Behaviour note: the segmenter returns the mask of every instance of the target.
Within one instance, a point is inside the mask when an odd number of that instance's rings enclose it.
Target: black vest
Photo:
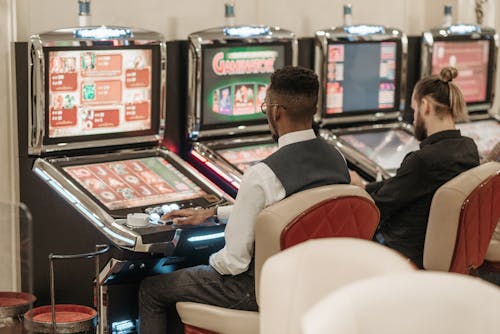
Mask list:
[[[345,160],[337,149],[319,137],[318,138],[286,145],[264,160],[262,162],[272,170],[284,187],[287,197],[297,192],[326,185],[337,184],[350,184],[350,178]]]

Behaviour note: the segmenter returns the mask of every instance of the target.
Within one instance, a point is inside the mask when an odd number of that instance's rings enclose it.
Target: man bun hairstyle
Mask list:
[[[419,105],[424,98],[428,99],[434,106],[437,116],[448,114],[456,121],[467,121],[468,117],[466,105],[464,97],[461,91],[453,81],[458,75],[458,70],[453,67],[446,67],[441,70],[439,74],[421,79],[416,85],[414,89],[414,98]]]
[[[275,71],[271,76],[271,82],[269,88],[273,93],[281,96],[287,101],[286,105],[290,118],[301,118],[310,117],[315,114],[318,97],[318,93],[319,85],[318,76],[311,70],[303,67],[295,66],[287,66]]]
[[[456,68],[452,67],[444,67],[440,72],[440,78],[443,82],[447,83],[450,82],[458,76],[458,71]]]

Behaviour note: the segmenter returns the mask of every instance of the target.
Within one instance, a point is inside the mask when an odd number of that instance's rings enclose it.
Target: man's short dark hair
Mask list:
[[[277,70],[271,75],[271,82],[269,88],[270,91],[284,97],[287,101],[286,106],[290,112],[290,116],[300,118],[309,117],[315,113],[318,96],[318,90],[319,86],[318,77],[312,70],[302,67],[287,66]]]

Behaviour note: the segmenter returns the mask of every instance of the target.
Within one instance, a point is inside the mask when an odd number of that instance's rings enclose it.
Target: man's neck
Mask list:
[[[447,118],[443,120],[435,119],[436,120],[430,122],[427,126],[427,135],[429,136],[436,133],[443,131],[450,130],[454,130],[456,129],[454,121],[450,118]]]

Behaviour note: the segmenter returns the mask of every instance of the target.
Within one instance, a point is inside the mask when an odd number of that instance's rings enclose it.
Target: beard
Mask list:
[[[415,121],[414,132],[415,132],[415,136],[418,141],[421,141],[427,138],[427,130],[424,122],[421,117],[417,117]]]

